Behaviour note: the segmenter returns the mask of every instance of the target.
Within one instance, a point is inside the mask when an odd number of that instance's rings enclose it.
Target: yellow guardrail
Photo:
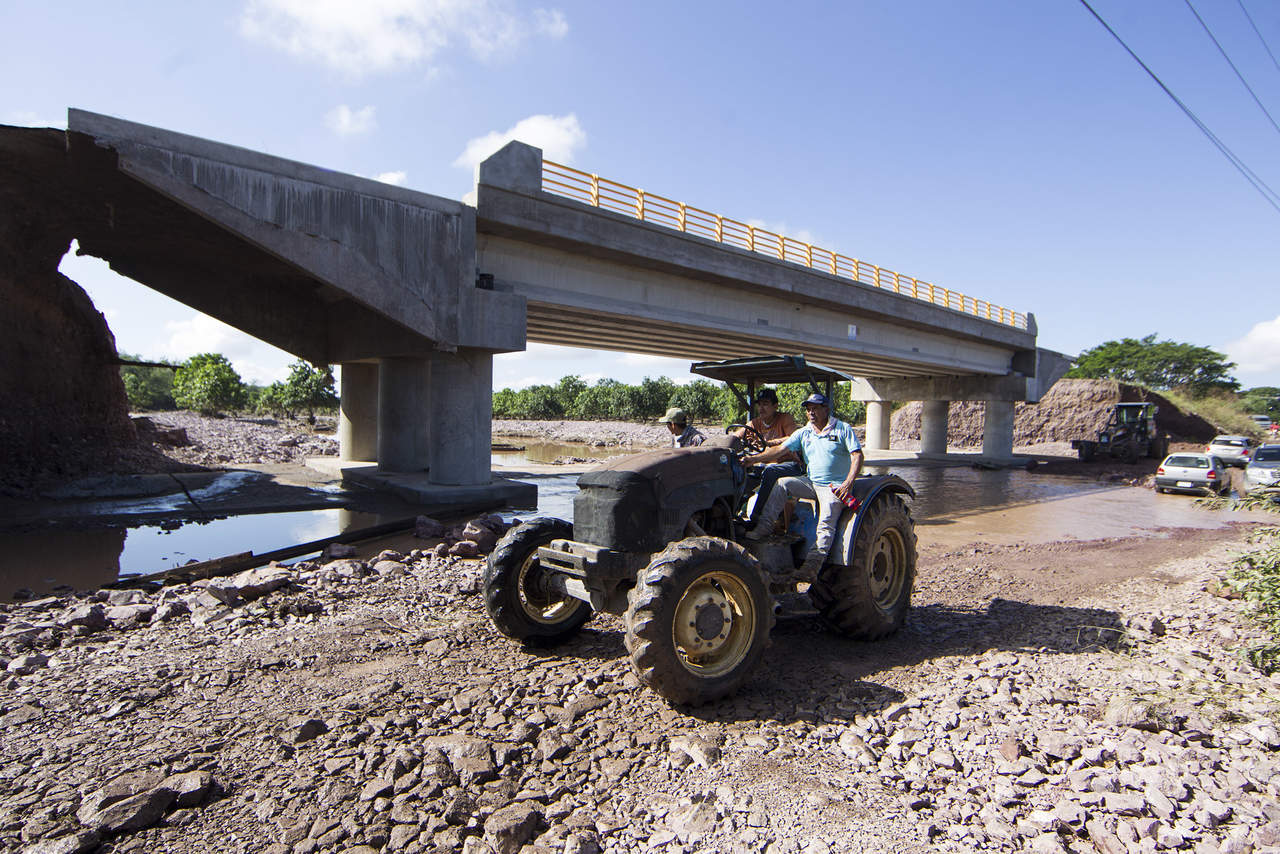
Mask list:
[[[919,279],[735,220],[624,184],[551,161],[543,160],[542,187],[545,191],[656,224],[808,267],[975,316],[1021,329],[1027,329],[1027,315]]]

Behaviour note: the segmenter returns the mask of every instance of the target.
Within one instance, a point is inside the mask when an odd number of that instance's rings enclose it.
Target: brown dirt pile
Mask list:
[[[22,162],[9,151],[0,149],[0,306],[0,365],[4,365],[0,393],[0,493],[24,492],[39,482],[92,469],[136,440],[117,366],[115,343],[104,319],[79,285],[59,273],[57,267],[75,232],[76,212],[61,181],[47,177],[64,175],[65,141],[62,133],[34,129],[29,133],[5,137],[6,145],[22,147],[27,155],[47,163],[49,176],[31,175],[5,164]]]
[[[1156,420],[1158,429],[1176,441],[1202,443],[1212,438],[1216,431],[1213,425],[1198,416],[1183,412],[1164,397],[1136,386],[1121,384],[1113,380],[1063,379],[1056,382],[1038,404],[1016,403],[1015,410],[1014,445],[1030,445],[1096,437],[1106,424],[1115,404],[1122,402],[1155,402],[1159,408]],[[985,415],[985,403],[978,401],[961,401],[951,403],[948,424],[948,445],[962,447],[981,446]],[[913,402],[894,412],[891,429],[892,442],[919,441],[921,403]]]

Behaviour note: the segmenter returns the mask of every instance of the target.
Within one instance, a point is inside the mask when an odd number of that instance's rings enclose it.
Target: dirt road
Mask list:
[[[1242,851],[1280,845],[1280,681],[1257,674],[1233,650],[1255,636],[1238,603],[1206,592],[1248,533],[1230,526],[1096,541],[1008,545],[922,540],[916,604],[902,633],[876,644],[852,643],[827,632],[800,596],[786,605],[763,665],[737,698],[713,707],[679,711],[635,684],[615,618],[598,617],[572,642],[551,650],[523,649],[493,632],[478,595],[479,563],[414,553],[338,561],[296,577],[297,584],[239,605],[233,591],[180,588],[118,604],[58,601],[5,608],[0,633],[9,672],[0,688],[0,847],[47,851],[310,852],[369,851],[677,852],[1012,851]]]

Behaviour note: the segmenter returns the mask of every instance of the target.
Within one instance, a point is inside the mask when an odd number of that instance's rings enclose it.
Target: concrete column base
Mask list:
[[[925,455],[944,455],[947,451],[949,402],[944,400],[927,400],[922,402],[921,419],[921,441],[920,454]]]
[[[430,483],[442,485],[483,485],[491,482],[492,354],[488,351],[460,347],[456,353],[433,353],[431,363],[430,406],[432,425],[430,440]]]
[[[985,404],[985,414],[982,450],[984,456],[1000,460],[1012,459],[1015,403],[1011,401],[997,401],[987,400]]]
[[[865,445],[868,449],[877,450],[887,450],[890,446],[890,427],[891,405],[889,401],[867,401],[866,406],[866,428]]]
[[[340,403],[338,433],[340,447],[339,458],[345,461],[372,461],[377,459],[378,444],[377,427],[378,397],[378,368],[377,364],[357,363],[347,363],[340,366]]]
[[[421,472],[428,468],[429,415],[427,393],[429,361],[425,358],[413,357],[390,357],[380,359],[378,385],[377,459],[379,470],[387,472]]]

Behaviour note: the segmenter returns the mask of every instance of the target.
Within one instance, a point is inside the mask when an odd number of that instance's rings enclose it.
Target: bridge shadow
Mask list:
[[[950,657],[971,657],[974,661],[989,652],[1008,651],[1020,656],[1075,653],[1118,648],[1126,635],[1116,611],[1038,604],[997,598],[978,607],[932,604],[913,607],[903,628],[893,636],[874,642],[853,641],[830,630],[812,610],[805,611],[806,597],[784,603],[797,609],[780,615],[761,665],[734,697],[702,707],[678,708],[686,715],[708,721],[851,721],[855,716],[872,714],[904,699],[904,693],[875,679],[879,673]],[[529,652],[544,657],[564,657],[610,661],[626,657],[622,631],[614,619],[597,617],[592,626],[566,644]],[[664,702],[652,694],[655,704]]]

